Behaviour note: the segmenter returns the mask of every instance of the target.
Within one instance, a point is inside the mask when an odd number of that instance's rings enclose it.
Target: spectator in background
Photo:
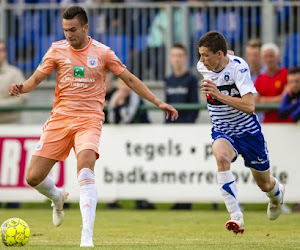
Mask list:
[[[113,94],[108,104],[108,119],[110,123],[119,124],[145,123],[149,123],[148,115],[146,110],[139,110],[139,106],[143,104],[143,99],[141,98],[134,92],[120,79],[118,79],[118,88]],[[137,200],[135,209],[155,209],[154,204],[150,203],[145,200]],[[120,209],[123,207],[116,201],[107,205],[107,209]]]
[[[279,116],[282,120],[283,119],[290,116],[293,122],[298,122],[300,119],[300,67],[296,67],[289,69],[287,78],[288,80],[287,88],[287,92],[284,97],[281,103],[278,112],[279,112]]]
[[[262,57],[263,62],[266,68],[266,72],[258,76],[255,82],[255,86],[258,93],[254,99],[256,104],[266,104],[270,103],[279,104],[282,100],[283,96],[285,93],[285,87],[287,83],[287,68],[281,68],[279,65],[280,57],[280,53],[279,49],[277,45],[272,43],[268,43],[263,45],[261,49]],[[278,115],[278,110],[266,111],[263,119],[263,123],[276,123],[291,122],[290,116],[284,119],[280,119]]]
[[[143,100],[133,91],[120,79],[118,79],[118,88],[113,94],[108,104],[108,116],[110,123],[120,124],[143,123],[149,123],[148,115],[145,110],[139,110],[139,105],[143,104]]]
[[[198,92],[198,78],[188,71],[187,64],[188,60],[186,48],[181,44],[174,44],[170,51],[170,56],[169,60],[172,67],[173,73],[165,79],[165,88],[166,100],[172,103],[199,103]],[[180,116],[176,121],[176,123],[194,123],[198,116],[198,110],[179,110]],[[166,120],[167,123],[171,122],[171,119]]]
[[[106,77],[106,82],[105,80],[106,87],[105,104],[106,109],[104,109],[105,117],[105,124],[110,123],[108,116],[108,105],[111,98],[117,89],[114,82],[114,76],[111,72],[107,72]]]
[[[170,55],[169,60],[172,67],[173,73],[165,79],[165,91],[166,99],[171,103],[199,103],[198,92],[198,79],[193,74],[189,72],[187,66],[188,58],[186,48],[181,44],[174,44],[170,51]],[[179,110],[179,117],[176,123],[195,123],[198,116],[198,110]],[[191,209],[192,205],[191,203],[176,203],[171,209]],[[165,123],[170,123],[171,121],[169,118]]]
[[[183,20],[184,16],[183,13],[182,8],[174,8],[172,18],[172,22],[170,25],[169,19],[169,15],[166,6],[162,6],[159,10],[155,16],[151,24],[149,29],[149,33],[147,39],[148,49],[146,52],[148,53],[150,60],[148,67],[155,72],[150,72],[150,75],[154,73],[155,79],[159,80],[163,80],[165,76],[166,50],[166,44],[169,38],[168,35],[168,29],[172,27],[172,39],[174,43],[183,43],[183,32],[185,28],[189,29],[190,34],[193,30],[192,25],[194,25],[194,17],[190,15],[188,22],[188,27],[183,27]],[[164,0],[159,2],[166,2],[167,5],[169,1]]]
[[[253,82],[254,83],[255,83],[257,76],[265,72],[265,66],[263,66],[261,54],[261,48],[262,44],[260,40],[258,39],[252,39],[248,41],[246,48],[246,59],[248,63],[250,71],[250,75]],[[262,122],[264,116],[264,112],[258,112],[256,113],[260,122]]]
[[[248,41],[246,48],[246,59],[248,63],[250,69],[250,73],[252,81],[255,82],[257,76],[265,72],[265,68],[262,63],[261,50],[262,43],[261,42],[259,39],[252,39]]]
[[[21,105],[26,102],[26,95],[16,98],[9,95],[8,91],[9,85],[13,82],[23,82],[25,79],[22,72],[19,69],[12,65],[8,64],[7,59],[7,54],[6,45],[4,41],[0,41],[0,77],[1,81],[0,86],[0,106],[4,106]],[[20,123],[21,119],[21,112],[0,112],[0,123]]]
[[[26,95],[19,98],[14,97],[9,95],[8,90],[9,86],[11,82],[23,82],[25,78],[24,77],[21,71],[7,62],[7,51],[5,42],[0,40],[0,77],[1,81],[0,86],[0,106],[5,106],[20,105],[26,102]],[[0,124],[9,123],[20,123],[21,117],[21,112],[0,112]],[[5,208],[19,208],[20,204],[18,203],[7,203]],[[2,205],[0,203],[0,208]]]

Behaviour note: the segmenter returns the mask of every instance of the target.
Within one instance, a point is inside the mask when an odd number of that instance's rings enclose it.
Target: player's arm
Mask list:
[[[9,94],[15,96],[20,96],[20,94],[25,93],[31,92],[34,89],[47,77],[47,74],[45,74],[38,70],[36,70],[30,78],[23,83],[21,84],[12,83],[9,87]]]
[[[202,80],[201,87],[201,91],[202,93],[207,95],[207,94],[221,102],[241,111],[246,113],[250,115],[254,113],[255,107],[254,101],[252,93],[248,93],[242,96],[242,98],[229,96],[219,91],[215,83],[209,80]]]
[[[126,83],[126,85],[134,91],[140,96],[145,99],[154,104],[159,108],[165,111],[166,111],[166,119],[168,119],[170,115],[172,120],[176,120],[178,117],[178,111],[172,106],[158,99],[148,88],[142,81],[126,69],[118,76]]]

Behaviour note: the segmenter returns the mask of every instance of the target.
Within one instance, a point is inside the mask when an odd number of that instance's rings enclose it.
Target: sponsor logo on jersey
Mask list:
[[[248,71],[248,69],[246,68],[239,70],[241,73],[244,73]]]
[[[84,77],[85,75],[85,67],[83,66],[74,66],[74,77]]]
[[[229,81],[230,77],[230,73],[229,72],[225,72],[224,75],[224,79],[226,82]]]
[[[87,63],[88,67],[93,68],[97,67],[98,65],[98,58],[96,57],[88,57],[87,59]]]
[[[170,95],[183,94],[187,94],[188,92],[188,88],[180,86],[176,87],[170,87],[166,89],[167,94]]]

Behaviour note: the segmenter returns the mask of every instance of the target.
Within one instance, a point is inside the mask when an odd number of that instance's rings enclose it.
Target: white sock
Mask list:
[[[34,187],[37,191],[49,198],[50,200],[54,202],[54,203],[59,201],[61,197],[61,192],[55,185],[52,179],[48,175],[40,184]]]
[[[229,171],[219,172],[217,174],[217,178],[221,193],[223,197],[227,210],[230,214],[231,218],[236,215],[243,216],[243,215],[239,207],[238,201],[237,198],[237,188],[234,175],[233,174],[231,170],[227,170]]]
[[[277,204],[279,203],[282,197],[282,193],[280,191],[279,187],[280,183],[279,182],[276,178],[272,177],[275,181],[275,185],[273,189],[271,191],[267,192],[266,193],[269,198],[270,199],[272,203]]]
[[[97,190],[95,182],[95,176],[93,172],[93,171],[88,168],[82,168],[78,174],[78,181],[80,185],[80,207],[82,219],[83,227],[85,230],[86,228],[93,229],[94,224],[97,202]]]

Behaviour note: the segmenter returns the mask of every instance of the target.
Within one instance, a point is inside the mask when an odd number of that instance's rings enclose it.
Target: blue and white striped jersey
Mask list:
[[[248,93],[257,94],[256,90],[250,76],[250,71],[247,63],[242,58],[235,56],[227,55],[229,59],[229,63],[221,71],[217,72],[207,69],[200,60],[197,65],[197,70],[202,74],[203,78],[213,81],[217,86],[220,92],[230,96],[239,98]],[[233,136],[242,137],[250,134],[254,135],[262,130],[255,114],[251,115],[247,114],[217,100],[209,97],[207,99],[207,106],[213,124],[213,128],[215,131],[223,133],[229,136]]]

